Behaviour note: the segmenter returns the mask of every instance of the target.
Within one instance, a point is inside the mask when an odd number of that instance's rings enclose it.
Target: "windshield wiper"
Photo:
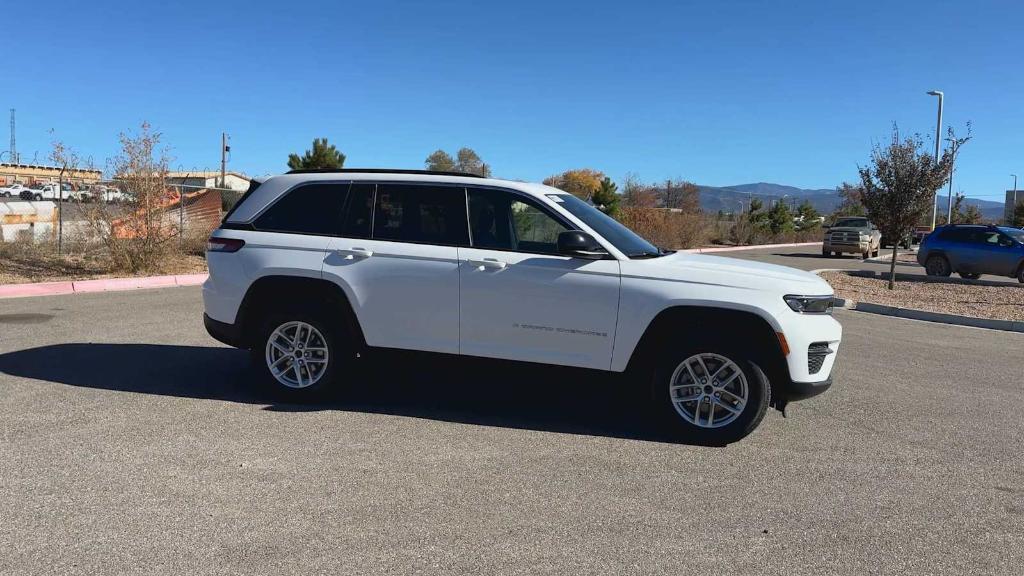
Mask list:
[[[646,259],[660,257],[669,253],[664,251],[659,250],[658,252],[643,251],[645,252],[626,254],[631,259]]]

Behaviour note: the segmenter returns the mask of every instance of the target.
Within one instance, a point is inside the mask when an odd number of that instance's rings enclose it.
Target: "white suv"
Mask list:
[[[785,267],[719,257],[662,251],[580,199],[545,185],[433,172],[390,170],[293,171],[252,185],[210,237],[207,255],[210,275],[203,287],[206,329],[214,338],[233,346],[249,349],[269,385],[297,400],[312,397],[350,380],[366,351],[397,349],[492,358],[625,373],[630,382],[650,387],[652,403],[671,431],[696,441],[727,442],[744,437],[760,423],[770,403],[781,410],[788,401],[813,396],[828,388],[842,328],[831,316],[833,289],[816,275]]]

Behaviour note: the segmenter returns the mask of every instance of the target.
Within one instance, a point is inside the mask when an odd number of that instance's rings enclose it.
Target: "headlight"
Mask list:
[[[831,314],[833,309],[834,296],[809,296],[787,295],[783,297],[789,307],[796,312],[808,314]]]

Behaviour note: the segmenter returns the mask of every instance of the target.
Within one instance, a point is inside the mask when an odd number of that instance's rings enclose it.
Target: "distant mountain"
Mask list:
[[[828,214],[832,212],[841,204],[842,200],[835,189],[803,189],[792,186],[761,182],[756,183],[717,187],[713,186],[699,185],[701,209],[706,212],[717,212],[721,210],[727,213],[739,211],[742,205],[745,209],[753,197],[759,199],[766,205],[783,197],[788,204],[797,205],[808,199],[819,213]],[[998,220],[1003,217],[1004,203],[967,198],[964,204],[977,206],[985,219]],[[939,195],[940,212],[944,212],[946,204],[946,195]]]

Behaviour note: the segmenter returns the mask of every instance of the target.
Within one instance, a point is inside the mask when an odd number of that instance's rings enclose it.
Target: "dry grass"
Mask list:
[[[918,275],[898,274],[895,290],[887,290],[887,275],[876,275],[870,272],[825,272],[820,275],[834,287],[838,297],[858,302],[863,302],[943,313],[992,319],[1024,321],[1024,285],[1007,283],[962,280],[955,278],[936,279]]]
[[[200,273],[207,270],[204,255],[187,251],[169,251],[151,266],[133,273],[125,271],[114,264],[108,256],[99,251],[76,251],[58,258],[54,243],[13,242],[0,244],[0,284],[10,284],[53,281],[63,281],[118,277]]]

